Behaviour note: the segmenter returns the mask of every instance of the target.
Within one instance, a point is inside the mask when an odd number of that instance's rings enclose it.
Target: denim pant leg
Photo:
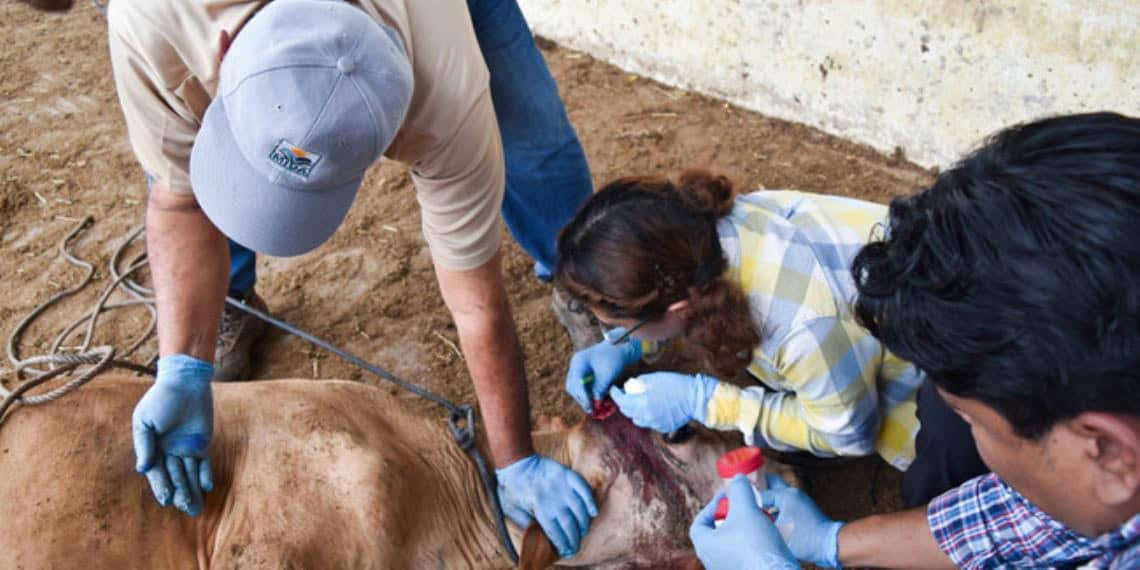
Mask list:
[[[592,192],[592,183],[584,152],[567,116],[552,76],[534,42],[524,17],[515,0],[467,0],[478,43],[490,73],[491,93],[504,149],[506,173],[506,189],[503,207],[504,219],[513,237],[536,262],[535,271],[540,279],[549,279],[557,261],[555,243],[557,235]]]
[[[227,238],[230,256],[230,279],[228,291],[228,295],[241,299],[252,290],[256,282],[256,261],[255,252]]]
[[[227,294],[241,299],[254,287],[256,280],[256,260],[254,252],[227,238],[230,257],[230,276]],[[146,177],[148,193],[155,179],[147,173]]]

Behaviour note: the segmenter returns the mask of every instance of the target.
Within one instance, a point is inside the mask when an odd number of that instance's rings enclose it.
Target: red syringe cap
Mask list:
[[[714,514],[714,520],[718,521],[725,520],[727,516],[729,504],[727,498],[721,498],[718,502]]]

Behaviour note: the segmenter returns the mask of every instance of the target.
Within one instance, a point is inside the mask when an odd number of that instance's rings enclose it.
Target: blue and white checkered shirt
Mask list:
[[[975,478],[933,500],[928,507],[928,520],[934,537],[940,548],[961,569],[1029,568],[1140,569],[1140,513],[1113,531],[1094,539],[1077,534],[1039,509],[993,473]]]

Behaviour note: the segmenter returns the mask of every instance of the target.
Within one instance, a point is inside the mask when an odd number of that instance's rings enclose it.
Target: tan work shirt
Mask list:
[[[504,165],[498,129],[489,91],[489,79],[464,0],[361,0],[354,3],[376,20],[398,31],[411,60],[415,85],[407,119],[385,156],[410,164],[422,211],[423,231],[436,262],[449,269],[462,270],[478,267],[491,258],[500,246],[500,210],[504,188]],[[232,34],[266,2],[259,0],[116,0],[109,3],[109,44],[114,75],[132,146],[144,170],[176,193],[190,193],[189,163],[192,146],[206,109],[217,90],[217,55],[222,31]]]

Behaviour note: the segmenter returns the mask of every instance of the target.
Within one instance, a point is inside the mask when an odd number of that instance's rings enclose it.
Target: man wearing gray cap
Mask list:
[[[581,149],[514,0],[362,0],[350,3],[337,0],[116,0],[109,4],[109,38],[115,79],[133,147],[152,183],[147,212],[147,244],[158,306],[160,359],[157,380],[135,408],[133,426],[138,463],[159,502],[196,515],[212,483],[207,450],[212,432],[211,390],[219,319],[227,290],[253,304],[253,251],[282,256],[301,255],[325,242],[342,222],[369,167],[383,155],[410,164],[441,291],[454,319],[485,420],[505,512],[520,526],[536,519],[563,556],[573,555],[597,510],[589,487],[576,473],[532,451],[524,367],[501,276],[499,214],[502,207],[510,229],[541,267],[553,265],[554,235],[591,188]],[[254,336],[251,323],[237,322],[238,336]],[[504,173],[504,145],[513,168]],[[219,368],[227,367],[225,349],[218,354]]]

